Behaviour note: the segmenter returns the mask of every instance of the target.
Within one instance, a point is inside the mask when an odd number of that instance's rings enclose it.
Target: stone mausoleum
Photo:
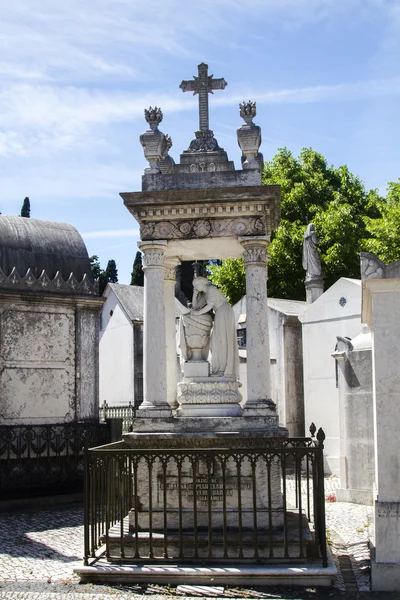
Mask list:
[[[82,469],[80,453],[85,436],[94,445],[105,440],[105,428],[99,424],[98,373],[98,347],[99,313],[104,302],[93,283],[89,258],[82,238],[72,225],[21,217],[0,215],[0,487],[2,499],[15,495],[69,492],[81,488]]]

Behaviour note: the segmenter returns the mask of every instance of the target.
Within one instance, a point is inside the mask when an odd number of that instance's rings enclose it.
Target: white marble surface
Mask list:
[[[170,408],[167,399],[167,382],[165,313],[164,282],[165,269],[164,262],[164,252],[167,244],[164,240],[156,242],[139,242],[138,245],[143,253],[144,287],[144,313],[143,384],[144,400],[139,410],[163,409]]]
[[[362,281],[363,297],[363,317],[372,330],[373,384],[375,428],[375,480],[376,498],[374,506],[374,522],[375,556],[372,572],[373,589],[397,590],[400,579],[400,448],[398,440],[400,421],[399,401],[400,395],[400,279],[371,279]]]
[[[271,393],[270,361],[268,319],[267,292],[266,279],[267,275],[266,256],[267,239],[248,239],[242,238],[241,242],[244,248],[244,259],[246,271],[246,306],[247,342],[247,404],[256,404],[260,401],[270,399]]]
[[[176,327],[175,294],[175,268],[180,262],[178,258],[169,258],[165,263],[164,286],[165,320],[166,359],[167,395],[167,403],[174,409],[178,407],[176,396],[176,392],[178,377],[178,367],[176,347]]]

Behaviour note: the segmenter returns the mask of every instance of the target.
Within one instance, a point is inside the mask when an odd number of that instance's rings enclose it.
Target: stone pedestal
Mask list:
[[[218,377],[185,377],[184,380],[178,383],[178,400],[180,407],[176,412],[177,416],[186,416],[190,417],[201,416],[207,417],[218,416],[241,416],[242,410],[239,403],[242,399],[239,389],[241,384],[236,380]]]
[[[374,410],[375,472],[375,484],[376,496],[374,504],[374,552],[371,575],[373,590],[396,591],[400,588],[400,446],[398,440],[398,434],[400,427],[400,414],[399,409],[400,387],[399,367],[400,359],[400,279],[370,279],[362,281],[362,320],[368,324],[372,331],[373,385]]]
[[[305,279],[306,296],[306,300],[308,303],[312,303],[316,301],[324,292],[324,282],[322,278],[316,279]]]

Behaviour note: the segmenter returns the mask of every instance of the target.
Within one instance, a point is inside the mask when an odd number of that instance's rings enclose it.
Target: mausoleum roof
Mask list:
[[[87,250],[84,242],[78,231],[70,224],[20,217],[0,215],[0,287],[4,289],[22,289],[47,292],[58,292],[96,295],[92,280],[92,273]]]
[[[126,314],[131,321],[138,321],[143,322],[144,318],[144,288],[140,286],[121,284],[108,283],[103,296],[108,297],[111,291],[115,294],[118,300]],[[175,298],[175,316],[179,317],[184,309],[183,305]]]
[[[268,298],[267,300],[268,304],[268,308],[274,310],[287,316],[298,316],[303,313],[308,305],[306,301],[300,301],[284,299]],[[246,296],[243,296],[233,307],[237,323],[242,324],[246,323]]]

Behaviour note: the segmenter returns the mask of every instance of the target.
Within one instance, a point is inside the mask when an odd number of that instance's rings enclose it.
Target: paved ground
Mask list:
[[[326,513],[328,536],[335,559],[340,571],[334,587],[327,590],[288,588],[272,588],[252,589],[184,587],[175,588],[154,586],[107,586],[81,585],[73,572],[74,567],[82,564],[83,540],[83,513],[80,506],[0,513],[0,599],[19,600],[120,600],[137,596],[146,596],[150,600],[164,599],[171,596],[202,597],[287,599],[330,598],[334,597],[351,598],[364,597],[382,599],[395,598],[400,600],[400,595],[377,595],[369,593],[369,576],[368,527],[371,508],[364,506],[333,502],[326,502]],[[337,486],[337,480],[329,477],[326,481],[326,495],[333,494]]]

